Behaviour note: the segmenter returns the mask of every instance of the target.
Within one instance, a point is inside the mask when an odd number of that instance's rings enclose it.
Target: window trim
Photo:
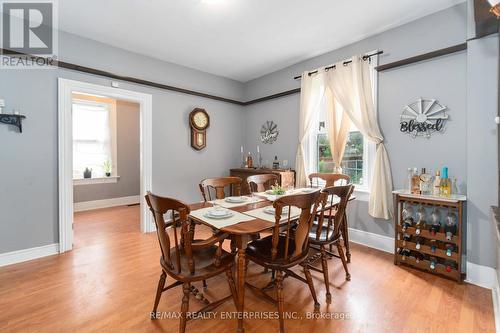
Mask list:
[[[94,96],[85,96],[79,95],[79,97],[74,97],[72,100],[72,105],[76,103],[89,105],[92,106],[104,106],[109,109],[110,144],[111,156],[112,170],[111,177],[79,178],[75,178],[73,174],[73,181],[74,185],[81,185],[105,183],[116,183],[119,178],[118,172],[117,149],[117,109],[116,100],[108,98],[102,98]],[[116,179],[113,181],[107,179],[111,178]],[[88,181],[94,179],[96,181]]]
[[[113,183],[117,183],[120,177],[121,176],[113,176],[108,177],[85,178],[74,178],[73,181],[73,185],[76,186],[84,185],[101,184]]]

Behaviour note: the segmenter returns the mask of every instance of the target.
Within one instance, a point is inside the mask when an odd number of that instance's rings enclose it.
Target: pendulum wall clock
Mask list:
[[[191,146],[197,150],[201,150],[206,147],[206,142],[207,138],[206,136],[206,132],[210,124],[209,114],[203,109],[199,108],[195,108],[189,115],[189,119],[191,130]]]

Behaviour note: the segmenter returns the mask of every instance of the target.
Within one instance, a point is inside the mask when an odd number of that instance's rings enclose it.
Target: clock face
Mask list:
[[[203,112],[200,111],[200,112],[195,113],[193,117],[193,122],[196,127],[200,129],[204,129],[207,127],[208,123],[208,119],[207,115]]]

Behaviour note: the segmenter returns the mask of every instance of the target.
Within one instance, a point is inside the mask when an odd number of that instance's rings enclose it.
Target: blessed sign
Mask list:
[[[441,105],[434,99],[429,100],[421,98],[415,102],[410,104],[405,107],[400,117],[400,132],[407,133],[414,137],[420,136],[429,138],[432,133],[444,131],[445,122],[448,118],[446,106]]]

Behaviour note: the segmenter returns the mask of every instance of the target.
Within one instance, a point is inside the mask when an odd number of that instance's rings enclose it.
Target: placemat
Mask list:
[[[236,203],[228,202],[224,199],[220,199],[209,201],[210,203],[218,205],[225,208],[230,208],[242,206],[249,204],[250,204],[265,200],[265,199],[257,197],[252,198],[247,196],[243,196],[249,199],[244,202],[240,203]]]
[[[215,219],[204,216],[206,212],[212,209],[212,207],[202,208],[197,210],[191,211],[190,216],[196,218],[205,222],[209,224],[218,229],[222,228],[239,223],[255,219],[253,217],[240,213],[234,211],[230,211],[234,214],[230,217],[225,219]]]
[[[261,207],[263,208],[259,208],[245,212],[243,214],[268,221],[271,222],[276,222],[275,215],[264,212],[265,207]],[[301,211],[299,208],[292,206],[291,209],[291,219],[294,219],[301,215]],[[288,219],[288,213],[282,213],[281,221],[284,221]]]

